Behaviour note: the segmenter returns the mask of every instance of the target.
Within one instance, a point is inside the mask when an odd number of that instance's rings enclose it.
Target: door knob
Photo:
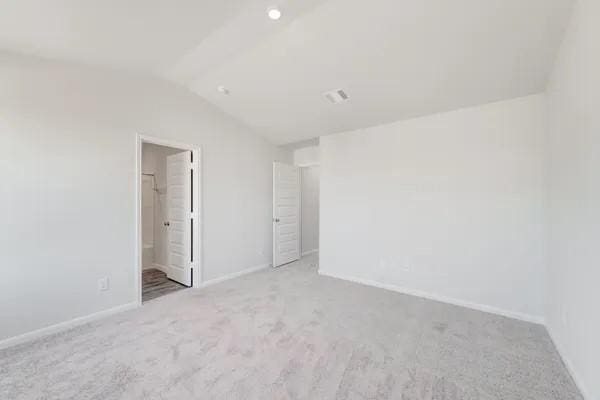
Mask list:
[[[280,222],[279,218],[274,218],[274,222]]]
[[[170,227],[170,223],[171,222],[167,221],[163,223],[163,225],[168,227],[169,225]]]

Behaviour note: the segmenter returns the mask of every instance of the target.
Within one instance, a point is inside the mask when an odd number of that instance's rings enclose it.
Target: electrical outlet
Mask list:
[[[108,277],[104,277],[100,279],[99,279],[97,284],[98,286],[98,290],[101,291],[107,291],[109,288],[109,282]]]

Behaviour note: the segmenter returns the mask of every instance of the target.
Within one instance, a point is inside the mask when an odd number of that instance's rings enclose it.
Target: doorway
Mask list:
[[[301,256],[304,257],[309,255],[318,253],[319,249],[319,211],[320,169],[319,165],[300,166],[301,184]]]
[[[136,271],[138,284],[139,302],[142,303],[190,287],[198,287],[201,279],[200,260],[200,170],[200,149],[191,146],[140,135],[138,142],[138,197],[137,201],[138,219],[138,259]]]

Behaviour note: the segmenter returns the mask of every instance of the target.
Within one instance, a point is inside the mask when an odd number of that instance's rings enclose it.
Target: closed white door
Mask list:
[[[275,267],[294,261],[299,259],[301,254],[300,245],[300,232],[301,227],[300,212],[301,201],[300,176],[300,169],[296,166],[275,162],[273,169],[273,262]]]
[[[193,215],[192,204],[192,185],[193,178],[192,171],[191,152],[187,151],[167,157],[167,210],[168,220],[165,224],[168,232],[168,243],[167,250],[168,254],[167,277],[187,286],[192,286],[192,265],[193,261],[192,246]]]

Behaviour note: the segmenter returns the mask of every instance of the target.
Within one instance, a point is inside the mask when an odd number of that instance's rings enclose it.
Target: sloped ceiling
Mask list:
[[[291,143],[324,135],[543,91],[572,6],[571,0],[227,0],[7,0],[0,2],[0,48],[25,53],[153,74],[185,86],[278,144]],[[324,91],[343,88],[351,98],[348,102],[330,105],[321,95]],[[278,22],[266,18],[267,8],[276,4],[284,14]],[[215,89],[224,85],[230,93],[226,96]]]

